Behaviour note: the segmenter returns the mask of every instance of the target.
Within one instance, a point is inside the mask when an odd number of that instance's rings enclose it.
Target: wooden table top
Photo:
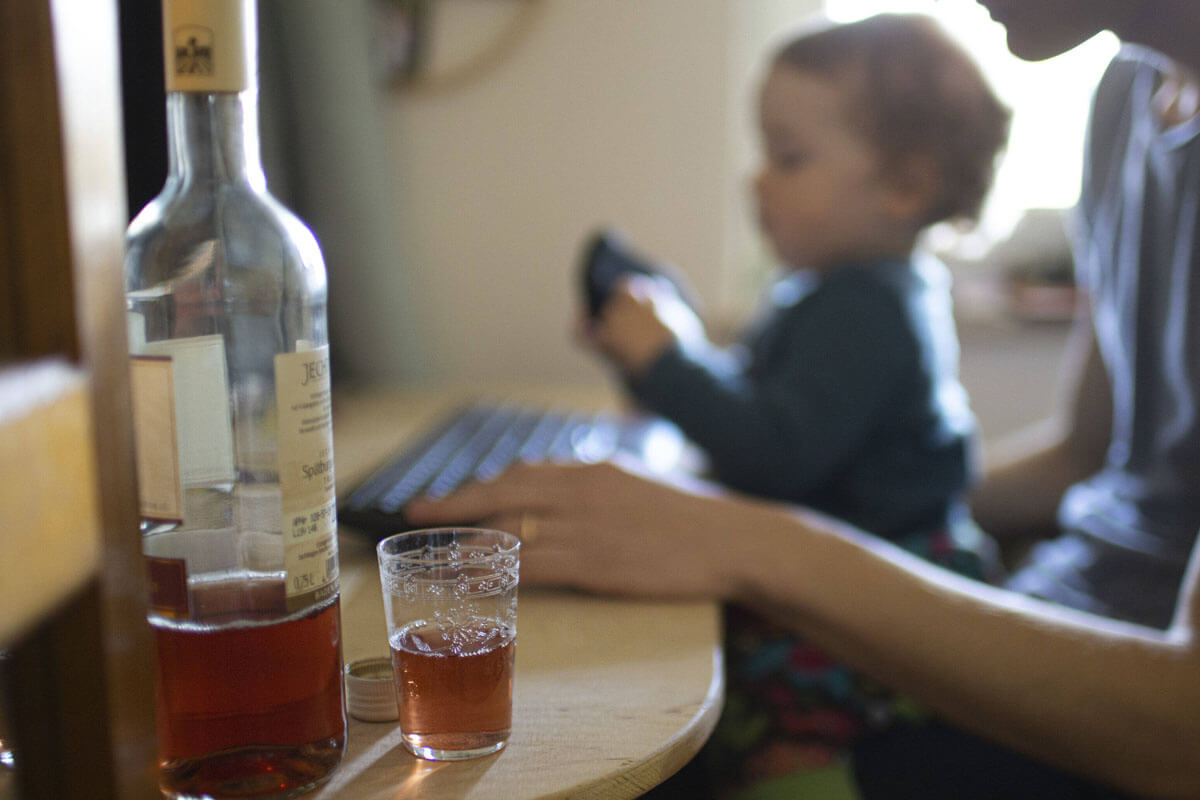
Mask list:
[[[527,798],[628,798],[640,795],[673,773],[696,753],[714,727],[723,697],[719,612],[713,603],[665,603],[605,598],[534,588],[519,589],[513,735],[505,751],[462,763],[433,763],[414,758],[403,748],[396,722],[370,723],[350,718],[348,754],[332,780],[313,797],[394,800],[409,798],[520,800]],[[334,391],[335,458],[342,492],[353,487],[402,442],[467,395],[452,387],[434,390],[389,389]],[[349,530],[341,531],[343,645],[345,662],[388,655],[384,614],[373,543]],[[590,410],[612,403],[592,388],[519,388],[485,394],[495,400],[514,397]]]

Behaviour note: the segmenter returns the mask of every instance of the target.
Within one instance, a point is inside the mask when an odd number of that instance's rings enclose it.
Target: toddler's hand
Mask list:
[[[616,287],[597,319],[587,327],[584,338],[586,342],[603,354],[628,376],[635,377],[643,373],[668,349],[677,343],[686,345],[700,342],[706,338],[700,320],[668,282],[648,276],[634,275],[625,279]]]

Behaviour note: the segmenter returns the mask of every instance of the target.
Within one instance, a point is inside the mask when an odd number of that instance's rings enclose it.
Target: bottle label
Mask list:
[[[279,471],[283,513],[284,558],[287,575],[287,602],[290,611],[330,598],[338,589],[336,513],[332,431],[332,411],[328,346],[275,355],[275,364],[279,441]]]
[[[254,86],[253,66],[255,62],[256,40],[255,8],[252,0],[166,0],[163,6],[164,65],[167,91],[202,92],[241,92]]]
[[[234,482],[235,476],[232,423],[230,413],[224,342],[220,334],[143,343],[130,361],[141,516],[150,520],[182,522],[182,486],[207,486]]]
[[[172,363],[170,357],[132,356],[130,378],[134,423],[133,430],[137,467],[140,513],[144,519],[167,523],[182,523],[181,483],[179,478]]]

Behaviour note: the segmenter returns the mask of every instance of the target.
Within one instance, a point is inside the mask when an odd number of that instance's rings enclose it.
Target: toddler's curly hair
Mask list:
[[[901,168],[906,158],[915,155],[929,159],[939,171],[940,190],[921,221],[923,227],[945,220],[976,221],[991,187],[999,154],[1007,143],[1011,112],[997,97],[974,60],[935,20],[923,14],[883,13],[856,22],[821,25],[794,38],[779,49],[772,63],[848,82],[853,93],[849,106],[853,124],[859,125],[867,140],[879,149],[884,170]]]

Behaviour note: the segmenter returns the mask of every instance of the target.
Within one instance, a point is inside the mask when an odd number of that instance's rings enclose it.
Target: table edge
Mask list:
[[[614,800],[639,797],[667,780],[694,758],[711,736],[723,709],[725,688],[724,651],[722,642],[713,646],[713,675],[703,701],[691,720],[657,749],[641,759],[632,768],[622,767],[616,781],[612,774],[601,776],[548,795],[541,796],[540,800]],[[627,788],[628,794],[620,793]]]

